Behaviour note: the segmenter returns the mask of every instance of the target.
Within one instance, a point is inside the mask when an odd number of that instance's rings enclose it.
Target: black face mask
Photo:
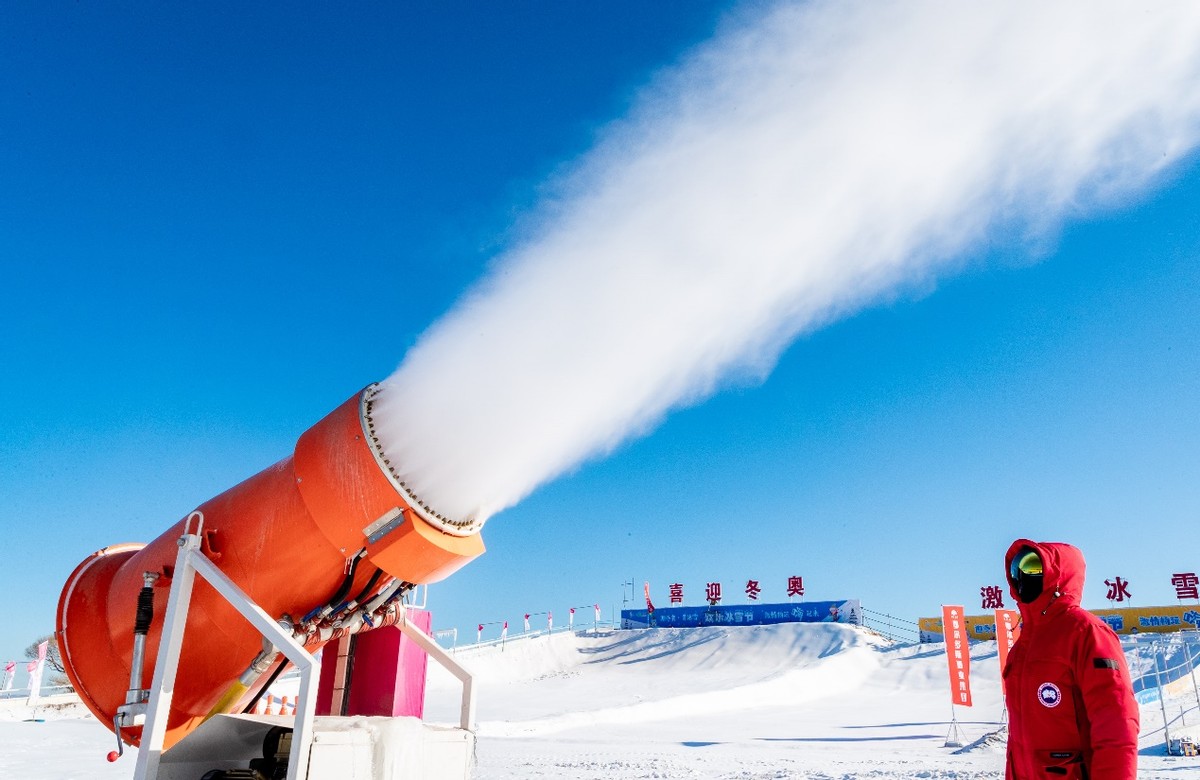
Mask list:
[[[1009,571],[1009,576],[1020,601],[1027,604],[1031,603],[1039,597],[1043,591],[1043,564],[1037,552],[1031,548],[1024,546],[1012,560]]]
[[[1040,596],[1043,591],[1043,579],[1042,575],[1023,575],[1016,583],[1016,588],[1018,596],[1021,602],[1028,604],[1033,602]]]

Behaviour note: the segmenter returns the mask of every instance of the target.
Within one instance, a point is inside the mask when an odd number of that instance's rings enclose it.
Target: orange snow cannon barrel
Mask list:
[[[399,480],[377,439],[371,413],[377,384],[358,393],[300,436],[293,454],[198,507],[204,518],[202,552],[267,614],[310,629],[353,598],[402,593],[412,586],[440,581],[485,551],[477,522],[448,519],[427,506]],[[57,637],[66,674],[87,707],[127,743],[140,744],[141,726],[117,726],[115,719],[131,688],[148,688],[152,680],[172,572],[185,522],[181,520],[148,545],[122,544],[98,550],[76,567],[63,588],[57,611]],[[263,637],[202,578],[195,579],[163,749],[175,744],[214,712],[242,707],[256,697],[283,660],[279,659],[240,695],[237,685],[264,650]],[[135,613],[145,635],[141,682],[133,681]],[[153,615],[145,629],[142,607],[152,592]],[[319,646],[321,633],[309,633],[309,651]]]

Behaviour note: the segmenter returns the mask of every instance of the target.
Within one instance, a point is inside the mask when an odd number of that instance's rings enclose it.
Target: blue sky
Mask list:
[[[11,614],[0,637],[0,658],[16,658],[33,637],[52,630],[58,592],[70,570],[93,550],[122,541],[148,541],[200,503],[289,454],[298,434],[363,386],[389,376],[419,336],[485,273],[550,176],[591,147],[605,124],[625,113],[651,75],[715,33],[728,3],[291,5],[278,8],[7,4],[0,15],[0,153],[0,334],[0,528],[5,536],[0,581]],[[1152,187],[1086,212],[1035,238],[997,230],[964,253],[955,269],[796,339],[765,381],[732,381],[710,399],[671,414],[654,430],[540,488],[486,524],[487,554],[430,592],[435,628],[475,626],[553,609],[560,624],[570,606],[620,607],[623,580],[648,581],[660,606],[674,581],[697,603],[707,581],[721,580],[732,604],[748,578],[764,583],[764,599],[782,598],[788,575],[804,576],[810,598],[861,598],[866,608],[914,619],[953,601],[978,606],[980,586],[1002,583],[1001,555],[1017,536],[1074,542],[1089,559],[1088,606],[1105,606],[1104,578],[1129,579],[1136,604],[1174,603],[1171,573],[1200,570],[1190,533],[1200,512],[1200,219],[1200,164],[1193,153],[1163,172]]]

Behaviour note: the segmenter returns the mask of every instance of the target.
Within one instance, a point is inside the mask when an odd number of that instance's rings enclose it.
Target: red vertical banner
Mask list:
[[[953,704],[972,707],[972,699],[970,687],[970,661],[967,632],[964,617],[963,606],[943,606],[943,630],[945,639],[952,699]]]
[[[1020,633],[1019,614],[1018,610],[996,609],[995,613],[998,654],[1001,673],[1001,681],[1002,693],[1004,684],[1003,673],[1006,666],[1008,654]]]

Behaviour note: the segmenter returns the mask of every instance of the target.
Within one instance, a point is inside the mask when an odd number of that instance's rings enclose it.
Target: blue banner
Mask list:
[[[796,622],[833,622],[858,625],[861,621],[861,607],[858,600],[803,602],[775,604],[754,604],[735,606],[703,606],[659,608],[651,614],[646,610],[621,610],[621,628],[685,628],[720,625],[763,625]]]

